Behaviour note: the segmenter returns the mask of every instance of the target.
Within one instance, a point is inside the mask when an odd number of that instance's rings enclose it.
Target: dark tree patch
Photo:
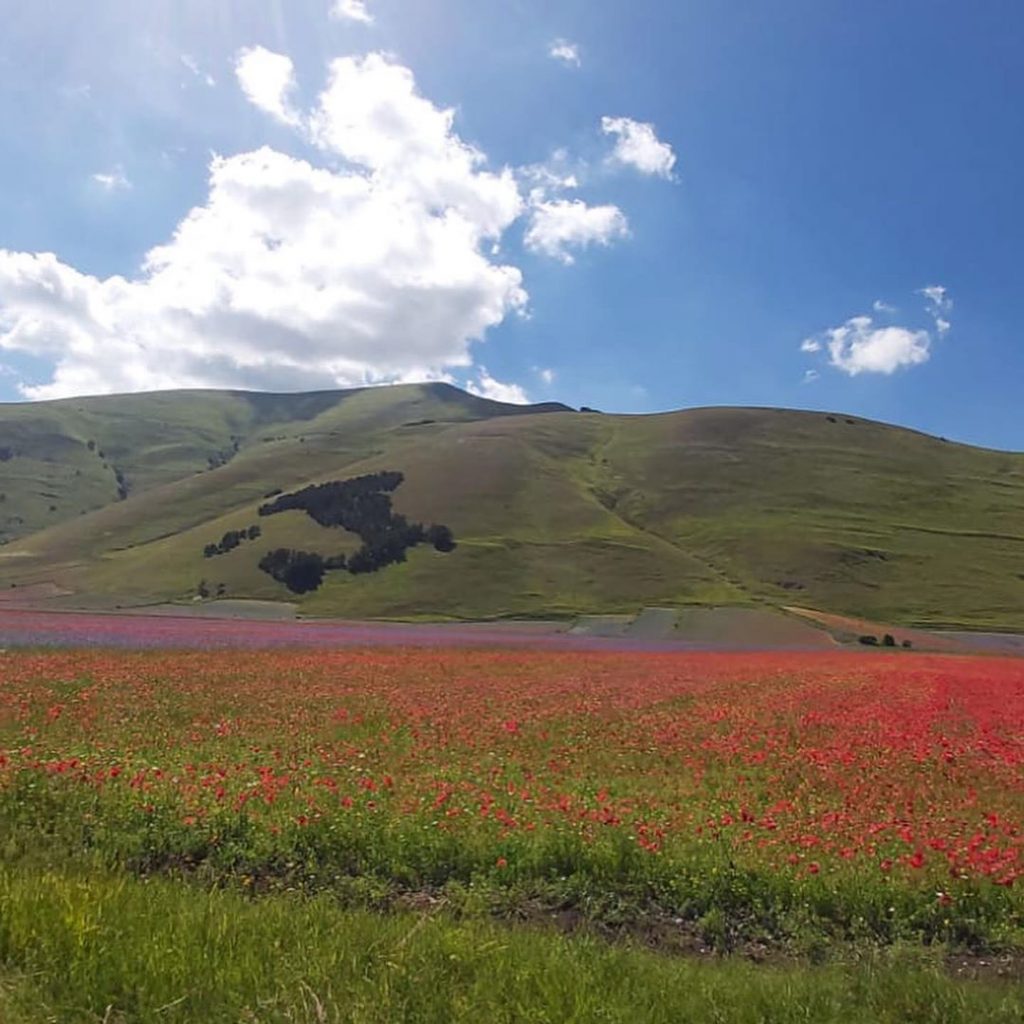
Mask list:
[[[256,523],[243,530],[232,530],[225,533],[219,542],[207,544],[204,548],[204,557],[210,558],[227,553],[237,547],[244,541],[256,540],[262,533],[261,527]]]
[[[403,474],[395,471],[384,471],[350,479],[309,486],[288,494],[281,494],[259,508],[259,515],[266,516],[293,510],[303,510],[321,526],[342,529],[357,534],[363,542],[359,549],[349,557],[340,555],[324,558],[318,555],[319,562],[314,566],[309,552],[291,552],[303,568],[294,571],[286,558],[289,549],[277,549],[260,562],[260,568],[294,590],[291,580],[302,586],[300,593],[318,587],[325,571],[346,570],[354,576],[374,572],[389,565],[405,562],[409,548],[429,541],[439,553],[455,550],[456,543],[451,529],[441,523],[427,527],[393,511],[391,495],[403,481]]]
[[[259,568],[287,586],[289,590],[300,594],[315,590],[320,586],[325,570],[324,559],[319,554],[280,548],[269,552],[259,561]]]

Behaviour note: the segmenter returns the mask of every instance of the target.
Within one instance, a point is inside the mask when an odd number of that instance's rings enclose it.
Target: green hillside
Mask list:
[[[414,385],[286,397],[222,392],[181,392],[0,407],[1,445],[15,450],[0,466],[1,520],[11,542],[0,548],[0,586],[53,583],[71,592],[63,603],[90,607],[193,600],[200,582],[229,596],[299,601],[303,614],[361,617],[563,616],[634,611],[651,605],[795,604],[891,622],[1010,629],[1024,627],[1024,455],[982,450],[855,418],[829,414],[755,409],[701,409],[646,417],[573,412],[562,406],[514,407],[475,398],[445,385]],[[256,567],[261,554],[278,546],[334,554],[358,548],[358,536],[318,525],[300,510],[262,518],[256,512],[268,491],[398,469],[406,479],[393,495],[395,509],[412,520],[448,524],[459,542],[456,551],[442,555],[425,544],[410,551],[408,561],[369,575],[329,573],[320,589],[299,599]],[[262,536],[216,558],[203,558],[203,546],[259,521]],[[128,497],[118,501],[116,469],[127,483]]]
[[[479,398],[442,383],[403,388],[382,388],[288,394],[196,390],[0,405],[0,544],[151,489],[223,466],[242,453],[261,448],[280,456],[288,444],[327,439],[342,449],[353,443],[358,451],[372,431],[432,421],[451,422],[566,408],[556,403],[540,406],[514,406]]]

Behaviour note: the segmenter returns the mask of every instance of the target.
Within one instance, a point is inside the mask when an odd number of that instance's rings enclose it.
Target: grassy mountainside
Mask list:
[[[358,547],[359,539],[294,511],[259,520],[255,512],[267,491],[383,470],[401,470],[406,480],[394,495],[395,508],[413,519],[450,525],[460,545],[448,556],[421,546],[404,563],[365,577],[330,573],[321,589],[300,599],[304,614],[367,617],[562,615],[635,611],[645,605],[796,603],[890,622],[1024,628],[1024,456],[966,447],[907,430],[844,416],[762,409],[704,409],[649,416],[584,415],[553,406],[518,409],[474,398],[440,384],[302,396],[268,396],[205,392],[9,407],[28,422],[57,423],[91,456],[82,430],[92,430],[129,481],[129,496],[14,541],[0,550],[0,584],[52,581],[74,592],[66,601],[79,605],[191,600],[201,579],[233,596],[285,600],[294,596],[255,567],[261,553],[281,545],[332,554]],[[264,535],[225,555],[203,559],[203,545],[259,521]],[[11,475],[25,455],[0,464],[0,488],[27,506],[25,476]],[[62,469],[68,496],[103,498],[98,484]],[[209,469],[209,453],[226,440],[230,458]],[[62,515],[59,510],[25,517],[25,528]]]
[[[522,407],[481,399],[442,383],[401,388],[278,394],[203,390],[71,399],[49,402],[0,405],[0,544],[153,488],[223,466],[245,451],[262,447],[279,456],[287,445],[326,437],[343,447],[354,440],[357,447],[375,430],[430,421],[448,422],[565,408],[557,404]]]

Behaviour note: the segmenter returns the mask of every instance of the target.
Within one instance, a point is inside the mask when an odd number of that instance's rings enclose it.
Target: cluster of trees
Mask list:
[[[327,568],[327,560],[317,553],[280,548],[268,552],[258,563],[259,568],[296,593],[305,593],[317,589],[320,585]]]
[[[256,540],[262,533],[260,525],[254,524],[243,530],[233,530],[227,531],[219,542],[207,544],[204,548],[204,557],[209,558],[224,554],[239,546],[245,540]]]
[[[289,510],[303,510],[319,524],[326,527],[339,527],[363,536],[364,532],[386,528],[392,518],[391,495],[403,481],[403,474],[395,471],[385,471],[344,480],[309,486],[288,494],[282,494],[259,508],[259,515],[266,516]]]
[[[207,457],[208,469],[212,470],[224,465],[231,461],[238,452],[240,448],[241,438],[231,434],[231,446],[217,451],[214,454]]]
[[[114,475],[117,486],[118,500],[124,500],[128,497],[130,490],[130,485],[124,473],[120,468],[114,467]]]
[[[259,515],[266,516],[290,510],[303,510],[321,526],[338,527],[357,534],[363,542],[359,549],[349,557],[342,555],[325,558],[314,553],[280,549],[270,552],[260,563],[260,568],[299,594],[316,589],[327,571],[345,570],[354,575],[374,572],[392,564],[405,562],[408,549],[428,541],[439,553],[455,550],[456,543],[451,529],[443,524],[423,525],[392,511],[391,495],[403,481],[403,474],[396,471],[384,471],[345,480],[309,486],[298,491],[281,495],[259,507]]]
[[[880,644],[878,637],[872,634],[866,634],[858,637],[859,642],[864,645],[873,646],[879,646]],[[881,646],[890,647],[896,647],[898,643],[895,637],[889,633],[885,633],[881,641]],[[912,648],[912,642],[909,640],[904,640],[900,646],[907,649]]]

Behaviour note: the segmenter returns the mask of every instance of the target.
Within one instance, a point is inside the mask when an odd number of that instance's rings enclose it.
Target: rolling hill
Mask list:
[[[199,588],[233,598],[299,601],[302,614],[345,617],[462,618],[628,613],[645,606],[798,605],[896,623],[1002,629],[1024,628],[1024,455],[975,448],[850,416],[781,410],[712,408],[642,416],[574,412],[562,405],[512,406],[477,398],[442,383],[290,395],[190,391],[0,406],[0,588],[48,584],[65,606],[106,607],[194,600]],[[277,547],[350,555],[361,543],[354,534],[320,525],[300,510],[259,517],[266,494],[385,470],[399,470],[405,479],[393,495],[394,508],[411,520],[448,524],[459,544],[449,555],[422,544],[404,562],[367,575],[328,573],[321,588],[298,598],[256,566],[262,554]],[[261,535],[225,554],[204,559],[204,546],[259,522]]]

